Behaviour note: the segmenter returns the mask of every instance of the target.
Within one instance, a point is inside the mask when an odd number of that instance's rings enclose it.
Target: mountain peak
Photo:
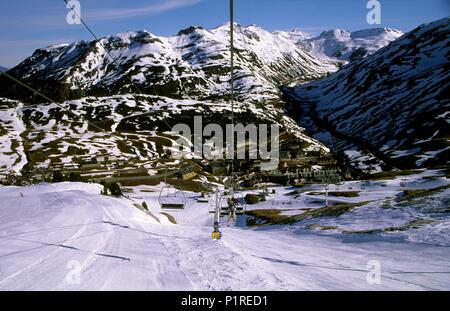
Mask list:
[[[324,38],[337,38],[339,39],[345,37],[349,37],[351,32],[343,29],[335,28],[337,29],[326,30],[328,31],[323,31],[319,36],[319,37]]]
[[[189,27],[179,31],[177,35],[177,36],[188,35],[198,30],[204,30],[204,28],[200,26],[191,26]]]
[[[284,37],[292,40],[296,43],[312,38],[312,35],[299,29],[293,29],[289,31],[277,30],[273,31],[274,34],[283,36]]]
[[[309,37],[312,35],[308,33],[303,31],[300,29],[295,28],[289,31],[290,34],[302,35],[306,37],[308,36]]]
[[[139,38],[149,36],[153,36],[153,34],[152,34],[146,30],[138,30],[136,31],[130,31],[118,33],[102,38],[103,39],[114,39],[112,40],[118,39],[122,41],[126,41],[128,42],[133,39],[135,38]]]
[[[398,37],[404,34],[403,33],[403,32],[399,30],[391,28],[371,28],[369,29],[365,29],[351,32],[351,37],[354,38],[366,38],[370,37],[387,35],[391,35],[397,38]]]
[[[391,42],[402,36],[403,32],[395,29],[387,28],[371,28],[351,32],[343,29],[334,29],[322,32],[319,36],[312,38],[306,40],[306,46],[310,49],[311,53],[320,58],[329,58],[344,61],[351,61],[362,58],[370,54],[387,45]]]

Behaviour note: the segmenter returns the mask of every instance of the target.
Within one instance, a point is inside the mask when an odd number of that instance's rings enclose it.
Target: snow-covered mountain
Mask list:
[[[5,72],[9,70],[8,68],[1,66],[0,67],[0,72]]]
[[[310,39],[314,36],[310,34],[299,29],[294,29],[290,31],[274,31],[274,34],[276,34],[284,37],[288,39],[297,43],[305,40]]]
[[[230,62],[229,41],[229,25],[226,24],[211,30],[206,30],[200,27],[191,27],[181,31],[175,36],[166,38],[157,36],[145,31],[123,33],[88,42],[82,41],[40,49],[11,71],[13,75],[59,100],[73,99],[91,95],[102,96],[121,93],[142,93],[179,98],[199,100],[224,97],[228,94]],[[318,60],[299,47],[291,37],[284,34],[268,32],[256,26],[242,27],[236,24],[236,85],[238,99],[257,101],[277,100],[279,96],[278,86],[293,82],[302,82],[318,78],[329,72],[336,71],[338,66],[333,62]],[[23,90],[10,85],[2,88],[1,95],[5,97],[11,97],[29,100],[23,97]],[[137,88],[132,86],[131,81]]]
[[[295,100],[290,112],[319,139],[335,149],[342,152],[368,170],[378,170],[384,165],[399,167],[424,167],[442,164],[449,165],[450,153],[450,112],[450,103],[448,95],[450,76],[450,17],[419,27],[368,57],[345,66],[339,71],[323,79],[287,91]]]
[[[353,61],[363,58],[371,54],[402,36],[404,33],[398,30],[389,28],[375,28],[356,31],[351,32],[343,29],[336,29],[323,32],[319,36],[311,38],[305,38],[305,40],[300,40],[299,44],[303,46],[308,51],[315,56],[319,58],[332,60]]]

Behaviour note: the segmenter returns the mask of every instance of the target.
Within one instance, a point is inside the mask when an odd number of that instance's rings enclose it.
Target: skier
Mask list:
[[[229,219],[235,221],[236,219],[236,209],[238,201],[233,197],[227,199],[229,200],[227,201],[229,209]]]

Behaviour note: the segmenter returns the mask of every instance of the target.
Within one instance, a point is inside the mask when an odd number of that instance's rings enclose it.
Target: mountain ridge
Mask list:
[[[136,92],[130,86],[130,79],[146,94],[161,95],[177,98],[208,99],[212,96],[223,96],[227,94],[229,70],[229,49],[228,28],[224,25],[211,30],[195,27],[191,27],[181,31],[178,36],[166,37],[156,36],[146,31],[126,32],[87,42],[83,41],[36,50],[33,55],[11,70],[12,75],[33,86],[44,85],[43,89],[51,94],[56,86],[64,89],[64,94],[52,94],[58,100],[76,99],[85,96]],[[236,26],[236,80],[237,97],[244,93],[251,93],[253,99],[259,94],[265,100],[277,99],[279,95],[278,87],[286,82],[314,79],[339,68],[332,62],[318,61],[286,38],[266,31],[259,27],[251,26],[245,28]],[[6,86],[1,91],[1,96],[11,98],[22,93]],[[22,97],[14,99],[30,100]]]
[[[305,48],[318,58],[338,60],[346,62],[354,61],[365,57],[373,53],[379,49],[387,45],[391,42],[401,37],[404,33],[398,30],[390,28],[372,28],[354,31],[349,31],[341,29],[335,29],[323,32],[319,35],[298,43],[305,46]]]
[[[176,98],[209,99],[226,95],[227,83],[229,72],[229,22],[209,30],[199,26],[191,26],[180,31],[174,36],[164,37],[155,35],[145,30],[124,32],[89,41],[79,41],[68,44],[60,44],[36,50],[33,55],[11,70],[11,74],[29,84],[46,92],[61,101],[95,95],[105,96],[111,94],[136,92],[136,88],[131,86],[130,80],[139,87],[138,93],[167,96]],[[244,100],[256,98],[260,93],[263,100],[278,100],[280,94],[278,88],[283,85],[295,83],[303,83],[338,70],[342,60],[329,56],[320,58],[310,52],[306,46],[315,38],[299,30],[269,32],[258,26],[252,25],[246,27],[236,24],[235,32],[237,94],[250,93]],[[22,100],[33,100],[30,94],[23,96],[23,90],[19,90],[5,81],[5,87],[0,89],[0,96]],[[359,48],[357,42],[350,48]],[[381,43],[388,44],[388,40]]]

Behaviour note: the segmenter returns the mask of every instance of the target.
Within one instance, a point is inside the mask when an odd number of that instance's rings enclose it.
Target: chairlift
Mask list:
[[[245,199],[242,194],[238,193],[237,194],[233,191],[231,191],[227,194],[222,196],[219,203],[220,205],[220,212],[222,217],[229,216],[234,213],[237,216],[244,215],[245,213],[246,206],[245,201]],[[230,200],[233,200],[235,206],[234,211],[229,207],[231,207]]]
[[[207,193],[200,193],[202,194],[197,197],[197,202],[200,203],[207,203],[205,204],[209,203],[210,199],[210,195]]]
[[[171,185],[166,185],[161,189],[159,197],[159,202],[161,210],[184,210],[186,206],[186,198],[184,192]]]
[[[212,196],[210,192],[209,192],[211,188],[215,188],[213,187],[215,186],[206,182],[203,182],[203,188],[208,190],[201,193],[197,198],[197,202],[199,203],[203,203],[208,204],[210,201]]]
[[[218,229],[220,217],[228,216],[228,221],[232,220],[236,221],[236,215],[243,215],[245,212],[245,205],[234,193],[239,187],[239,181],[234,175],[234,159],[231,163],[231,177],[224,180],[225,189],[229,189],[222,193],[220,200],[216,197],[215,207],[216,207],[215,213],[216,215],[214,223],[213,239],[218,239],[214,236],[221,235]],[[231,118],[233,126],[235,125],[234,118],[234,41],[233,37],[234,31],[234,1],[230,0],[230,40],[231,68],[230,72],[231,98]],[[234,204],[229,203],[231,199]],[[231,206],[234,205],[234,208]]]

